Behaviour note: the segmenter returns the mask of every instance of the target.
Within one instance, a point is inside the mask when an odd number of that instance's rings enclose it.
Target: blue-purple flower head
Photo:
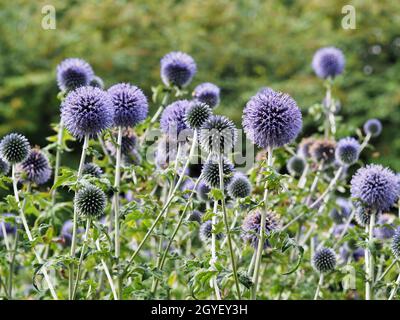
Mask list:
[[[382,123],[377,119],[369,119],[364,123],[363,128],[366,135],[370,135],[372,137],[376,137],[380,135],[382,131]]]
[[[345,63],[345,58],[341,50],[334,47],[325,47],[316,51],[313,58],[312,65],[314,71],[319,78],[325,79],[329,77],[334,78],[342,73],[344,69]]]
[[[295,155],[290,158],[287,163],[287,167],[286,165],[288,171],[291,175],[296,177],[301,176],[306,166],[306,159],[301,156],[299,156]]]
[[[311,152],[310,154],[310,149],[313,144],[316,140],[312,137],[306,137],[308,138],[303,138],[300,143],[297,151],[298,155],[306,159],[308,159],[312,157]]]
[[[302,115],[295,101],[287,94],[275,91],[269,88],[265,88],[259,92],[248,101],[243,113],[243,126],[247,136],[251,141],[260,147],[265,149],[269,148],[280,147],[291,142],[296,138],[300,131],[302,126]]]
[[[192,57],[185,53],[177,51],[178,52],[171,52],[165,55],[161,60],[161,78],[165,85],[170,86],[184,87],[188,85],[191,81],[197,70],[196,64]]]
[[[98,76],[94,76],[90,82],[89,85],[95,87],[97,87],[101,89],[104,89],[105,87],[103,80],[99,77]]]
[[[89,86],[81,87],[69,93],[63,102],[61,108],[61,119],[70,133],[77,138],[83,138],[85,135],[94,136],[111,126],[113,122],[113,112],[112,103],[108,93],[98,88]]]
[[[220,177],[219,164],[219,160],[215,158],[210,158],[204,165],[202,170],[202,174],[203,180],[206,185],[211,188],[220,188]],[[234,171],[234,167],[232,163],[226,158],[222,158],[222,166],[223,180],[224,186],[227,186],[230,182],[232,178],[232,175]]]
[[[213,221],[209,220],[201,224],[199,232],[200,238],[202,241],[206,243],[210,241],[214,232],[213,233],[212,222]],[[224,237],[223,233],[215,233],[216,240],[220,240]]]
[[[194,181],[190,178],[188,178],[182,183],[180,188],[183,193],[184,191],[183,198],[188,199],[190,195],[190,191],[192,191],[194,189],[195,185]]]
[[[396,259],[400,260],[400,228],[399,230],[398,228],[393,237],[391,246],[392,252]]]
[[[128,83],[121,83],[113,86],[108,89],[109,94],[112,102],[113,108],[113,120],[115,126],[130,127],[134,126],[140,123],[146,119],[148,112],[148,104],[147,99],[142,90],[135,86]]]
[[[200,182],[198,185],[196,190],[197,194],[197,198],[201,201],[206,202],[210,201],[209,194],[211,190],[211,189],[204,181],[200,181]]]
[[[57,82],[59,87],[61,91],[70,91],[80,87],[89,85],[93,78],[94,74],[92,67],[85,61],[81,59],[77,58],[69,58],[62,61],[57,67]]]
[[[10,169],[10,167],[9,163],[0,158],[0,175],[7,175]]]
[[[186,113],[190,106],[190,102],[187,100],[178,100],[171,104],[166,107],[163,112],[160,119],[160,125],[162,132],[172,138],[178,139],[177,138],[183,130],[189,129],[185,121],[186,117]]]
[[[27,159],[26,159],[21,163],[21,167],[22,171],[26,174],[28,181],[35,183],[38,185],[46,183],[50,179],[52,172],[48,158],[44,153],[37,149],[32,149]]]
[[[219,87],[212,83],[207,82],[199,85],[195,88],[193,93],[193,97],[197,100],[208,105],[210,108],[214,108],[219,105],[220,99],[220,89]]]
[[[332,249],[324,247],[319,250],[315,252],[314,256],[312,258],[312,264],[314,268],[317,272],[324,273],[331,271],[335,268],[336,264],[336,257],[335,253]]]
[[[399,192],[399,183],[398,178],[391,170],[380,165],[371,164],[361,168],[356,172],[351,181],[351,195],[359,201],[365,206],[378,211],[383,211],[389,209],[395,202],[398,198]]]
[[[2,138],[0,142],[0,156],[5,163],[14,164],[19,163],[25,160],[28,156],[30,152],[30,146],[29,142],[26,137],[21,134],[15,133],[11,133]]]
[[[335,156],[337,161],[342,165],[351,165],[358,161],[361,148],[359,142],[355,139],[351,137],[347,137],[340,140],[337,144],[335,152]]]
[[[250,182],[248,178],[244,174],[240,172],[235,172],[230,182],[227,187],[228,194],[233,198],[235,199],[244,198],[250,195],[252,190],[252,187]]]

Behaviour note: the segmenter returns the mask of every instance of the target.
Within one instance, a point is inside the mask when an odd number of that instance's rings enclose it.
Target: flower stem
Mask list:
[[[323,286],[324,276],[321,272],[319,279],[319,280],[315,294],[314,299],[314,300],[318,300],[319,295],[321,287]]]
[[[394,259],[392,262],[379,277],[377,280],[377,282],[381,281],[389,272],[398,261],[397,259]]]
[[[61,162],[62,141],[63,139],[64,125],[62,120],[60,120],[57,138],[56,151],[56,158],[54,172],[54,180],[53,185],[55,185],[58,179],[60,166]],[[56,200],[56,196],[57,188],[53,188],[51,196],[52,196],[52,206],[54,206]]]
[[[114,298],[114,300],[118,300],[118,296],[115,288],[114,283],[112,278],[108,267],[104,259],[101,259],[101,262],[105,273],[107,278],[110,285],[111,290]],[[99,252],[101,250],[99,240],[98,238],[96,241],[96,247]]]
[[[374,260],[372,252],[371,247],[373,244],[373,233],[375,222],[375,212],[374,212],[370,215],[370,219],[369,228],[367,226],[368,234],[368,244],[367,255],[368,257],[365,262],[366,266],[366,277],[367,275],[366,284],[366,300],[370,300],[373,299],[373,294],[374,270]]]
[[[399,274],[396,281],[394,286],[388,299],[389,300],[393,300],[393,299],[395,296],[399,286],[400,286],[400,274]]]
[[[217,261],[216,244],[216,235],[214,231],[215,230],[215,226],[217,222],[218,202],[217,200],[214,200],[214,204],[212,220],[212,224],[211,245],[211,257],[210,264],[211,268],[215,271],[216,269],[215,265]],[[219,289],[217,281],[217,277],[215,274],[212,278],[213,285],[215,292],[216,298],[217,300],[221,300],[220,290]]]

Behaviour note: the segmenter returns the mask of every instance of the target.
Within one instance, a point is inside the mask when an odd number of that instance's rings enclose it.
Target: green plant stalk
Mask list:
[[[77,231],[78,213],[74,205],[73,224],[72,237],[71,244],[70,257],[73,259],[75,255],[77,240]],[[82,176],[84,164],[85,164],[86,155],[89,144],[89,135],[85,135],[84,139],[81,156],[77,177],[77,182],[79,182]],[[74,265],[72,262],[69,266],[69,298],[71,301],[72,297],[74,280]]]
[[[216,260],[217,262],[216,245],[216,235],[214,231],[214,226],[215,226],[217,222],[218,202],[217,200],[214,200],[214,204],[212,222],[211,246],[211,256],[210,265],[213,270],[216,270],[215,266]],[[215,292],[216,298],[217,300],[221,300],[221,296],[217,281],[217,277],[216,275],[212,277],[213,285]]]
[[[104,259],[101,259],[101,262],[105,273],[111,289],[114,299],[114,300],[118,300],[118,296],[115,288],[114,283],[112,278],[108,267]],[[99,252],[101,250],[99,240],[98,238],[96,241],[96,247]]]
[[[373,299],[373,294],[374,272],[374,258],[371,249],[372,244],[373,246],[373,231],[375,224],[375,216],[376,216],[375,212],[373,212],[370,217],[370,221],[368,231],[368,248],[367,252],[368,258],[366,262],[367,279],[366,280],[366,300],[370,300]]]
[[[400,273],[397,278],[393,288],[388,299],[389,300],[393,300],[400,285]]]
[[[219,175],[220,189],[222,193],[222,197],[221,202],[223,214],[223,218],[226,230],[227,235],[227,239],[230,255],[232,267],[235,283],[237,294],[239,301],[241,298],[241,294],[236,265],[235,256],[233,249],[231,235],[230,227],[228,221],[226,209],[225,204],[224,184],[223,167],[223,160],[221,152],[219,155]]]
[[[54,170],[54,179],[53,186],[57,183],[61,161],[62,142],[63,138],[64,126],[62,119],[59,123],[59,128],[57,137],[56,152],[56,158]],[[55,204],[56,198],[57,188],[53,188],[51,196],[52,196],[52,206],[56,205]]]
[[[263,199],[264,205],[264,210],[262,210],[261,215],[260,228],[260,232],[255,263],[253,277],[253,283],[252,294],[251,296],[252,300],[256,300],[257,290],[258,288],[259,274],[263,249],[265,240],[265,229],[264,231],[265,226],[266,216],[268,209],[267,198],[268,200],[268,186],[266,185]],[[268,167],[271,168],[273,165],[273,159],[272,155],[273,151],[272,147],[269,147],[267,151],[268,155],[267,162]]]
[[[324,135],[327,140],[330,136],[331,130],[332,130],[331,125],[331,113],[332,113],[331,109],[332,105],[332,96],[331,92],[332,88],[332,82],[331,78],[328,78],[325,83],[326,87],[325,106],[324,104],[325,112],[325,118]]]
[[[381,281],[390,271],[393,267],[398,261],[397,259],[394,259],[392,262],[385,270],[380,276],[377,280],[377,282]]]
[[[314,297],[314,300],[318,300],[319,295],[321,287],[323,286],[324,277],[323,273],[320,273],[319,281],[317,287]]]

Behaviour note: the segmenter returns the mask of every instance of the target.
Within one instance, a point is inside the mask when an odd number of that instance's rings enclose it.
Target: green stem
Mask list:
[[[56,153],[56,158],[54,172],[54,180],[53,185],[55,185],[58,179],[61,160],[62,143],[63,139],[64,125],[62,120],[60,120],[57,138]],[[52,189],[52,206],[54,206],[56,199],[57,188]]]
[[[324,279],[324,276],[321,272],[319,279],[319,280],[315,294],[314,299],[314,300],[318,300],[319,295],[321,287],[322,287]]]
[[[216,270],[215,265],[217,261],[216,242],[215,226],[217,222],[218,202],[217,200],[214,200],[214,204],[212,222],[211,246],[211,256],[210,265],[213,270]],[[214,288],[216,297],[217,300],[221,300],[221,296],[217,281],[217,277],[215,274],[212,278]]]
[[[370,220],[368,232],[368,266],[367,270],[366,291],[366,300],[370,300],[373,299],[373,295],[374,275],[374,259],[371,248],[373,244],[373,232],[375,224],[375,217],[376,215],[374,211],[370,216]]]

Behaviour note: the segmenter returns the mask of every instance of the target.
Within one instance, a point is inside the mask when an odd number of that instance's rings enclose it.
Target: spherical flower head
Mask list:
[[[7,175],[10,169],[10,165],[8,164],[9,163],[0,158],[0,175]]]
[[[200,181],[197,187],[197,198],[201,201],[206,202],[210,201],[209,194],[209,193],[211,190],[211,189],[204,181]]]
[[[317,272],[324,273],[334,270],[334,269],[336,265],[336,256],[333,250],[329,248],[324,247],[317,251],[315,253],[312,259],[312,263],[314,268]]]
[[[341,50],[334,47],[327,47],[319,49],[315,52],[312,63],[312,66],[317,76],[324,79],[329,78],[334,78],[342,73],[344,69],[345,63],[345,58]]]
[[[184,87],[188,85],[191,81],[197,70],[196,64],[192,57],[185,53],[177,51],[179,52],[171,52],[165,55],[161,60],[161,78],[165,85],[170,86]]]
[[[160,125],[162,132],[176,139],[182,131],[187,129],[188,127],[185,121],[186,113],[190,106],[190,102],[187,100],[178,100],[166,107],[163,112],[160,119]]]
[[[108,89],[109,94],[112,102],[113,108],[113,120],[115,126],[129,127],[134,126],[140,123],[146,119],[148,112],[148,104],[147,99],[142,90],[135,86],[127,83],[121,83],[113,86]]]
[[[12,235],[10,234],[15,234],[17,229],[17,225],[15,222],[15,215],[11,213],[5,213],[1,215],[0,220],[0,238],[4,238],[3,229],[3,225],[7,235],[8,236]],[[11,222],[5,220],[10,220],[10,219],[14,220]]]
[[[346,137],[348,138],[341,139],[337,144],[335,152],[335,156],[337,161],[342,165],[351,165],[358,161],[361,148],[360,144],[359,143],[356,139],[350,137]]]
[[[220,154],[226,154],[231,152],[237,140],[237,130],[235,124],[231,120],[226,117],[218,115],[213,115],[201,126],[199,134],[199,143],[203,150],[209,153]]]
[[[13,164],[19,163],[25,160],[28,156],[30,152],[30,146],[28,141],[25,136],[17,133],[12,133],[5,136],[0,142],[0,156],[2,160],[8,163]]]
[[[107,199],[105,193],[98,187],[93,185],[87,184],[78,190],[75,196],[74,200],[74,204],[79,214],[85,217],[90,217],[94,218],[99,216],[103,214],[106,206]]]
[[[197,101],[192,101],[189,106],[185,115],[185,121],[187,126],[192,129],[199,129],[210,117],[212,113],[211,109],[207,104]]]
[[[391,246],[392,252],[396,259],[400,260],[400,229],[397,229],[397,230],[394,235],[392,240],[392,244]]]
[[[352,178],[351,183],[351,193],[352,197],[357,199],[362,202],[362,204],[378,211],[383,211],[390,208],[394,204],[398,197],[399,193],[399,185],[398,178],[391,170],[380,165],[371,164],[359,169]]]
[[[73,223],[73,221],[71,220],[67,220],[63,225],[61,231],[61,237],[63,240],[65,245],[70,246],[72,241]],[[82,234],[84,231],[84,229],[80,227],[78,228],[77,229],[77,234]]]
[[[220,184],[219,167],[219,163],[217,159],[211,158],[204,164],[202,174],[203,172],[203,180],[206,185],[211,188],[219,188]],[[223,178],[224,186],[228,185],[231,181],[232,175],[234,168],[233,164],[227,159],[223,158],[222,168],[223,174]]]
[[[290,174],[297,177],[302,175],[306,165],[306,162],[304,158],[300,156],[294,156],[290,158],[287,163],[287,169]]]
[[[372,137],[376,137],[380,135],[382,131],[382,123],[377,119],[369,119],[364,123],[363,128],[366,135],[370,135]]]
[[[94,73],[92,67],[85,61],[81,59],[77,58],[69,58],[62,61],[57,67],[57,81],[60,91],[71,91],[79,87],[87,86],[94,77]]]
[[[220,89],[219,87],[212,83],[207,82],[199,85],[195,88],[193,93],[193,97],[197,100],[208,105],[210,108],[214,108],[219,105],[220,99]]]
[[[89,163],[85,163],[82,171],[83,175],[90,175],[97,178],[100,178],[103,173],[102,169],[96,164],[91,162]]]
[[[237,172],[235,172],[230,182],[227,187],[228,194],[233,198],[237,199],[241,198],[245,198],[251,194],[252,188],[251,184],[248,178],[243,173]]]
[[[185,193],[183,196],[186,200],[187,198],[188,200],[190,192],[189,194],[188,192],[193,190],[195,185],[192,179],[190,178],[188,178],[182,183],[180,188],[182,192],[186,192]]]
[[[317,163],[321,163],[322,161],[326,165],[332,164],[333,163],[335,159],[335,155],[336,143],[335,141],[325,139],[321,139],[314,142],[310,148],[310,153],[312,157]]]
[[[99,77],[98,76],[94,76],[90,82],[89,83],[90,86],[95,87],[102,89],[104,89],[104,84],[103,80]]]
[[[298,155],[303,157],[307,159],[311,158],[310,148],[315,141],[316,141],[314,138],[310,137],[306,138],[303,138],[300,143],[298,149]]]
[[[336,206],[338,207],[333,208],[330,213],[330,216],[334,222],[334,223],[339,224],[343,224],[347,219],[350,215],[352,211],[352,206],[350,201],[344,198],[337,198],[336,201]]]
[[[63,102],[61,108],[61,119],[70,133],[77,138],[81,138],[86,135],[93,136],[108,128],[112,125],[113,113],[112,104],[108,93],[98,88],[87,86],[81,87],[69,93]]]
[[[265,88],[252,97],[247,103],[243,113],[243,124],[244,130],[248,138],[255,144],[264,149],[278,147],[282,146],[293,141],[299,133],[302,127],[302,115],[295,101],[287,94],[275,91],[269,88]]]
[[[21,169],[27,176],[28,181],[35,183],[38,185],[46,183],[50,179],[52,172],[48,158],[44,153],[37,149],[32,149],[29,155],[21,164]]]
[[[356,221],[359,226],[364,227],[370,224],[370,217],[372,213],[373,210],[370,208],[366,207],[359,203],[356,204],[355,219]]]
[[[125,156],[129,156],[136,149],[137,145],[137,138],[133,130],[129,128],[122,130],[121,150],[121,154]],[[110,139],[105,142],[106,146],[106,147],[111,154],[111,155],[115,157],[116,155],[116,147],[118,136],[118,132],[113,130],[112,135],[112,139]]]
[[[212,230],[212,222],[213,221],[209,220],[201,224],[199,232],[201,240],[206,243],[210,241],[211,238],[213,233]],[[221,233],[216,233],[216,240],[220,240],[222,239],[224,235]]]
[[[376,222],[376,226],[373,231],[374,236],[378,239],[385,240],[385,239],[389,239],[393,237],[396,231],[393,225],[394,217],[391,215],[387,214],[383,214],[378,217],[378,218]]]
[[[190,212],[188,219],[189,221],[196,222],[200,224],[201,224],[202,220],[203,213],[197,210],[192,210],[194,211]]]
[[[254,248],[257,248],[260,234],[261,220],[261,213],[259,210],[255,210],[244,218],[242,225],[242,238],[247,242]],[[274,231],[281,229],[281,224],[279,220],[275,214],[271,212],[267,212],[266,217],[264,231],[267,235]],[[264,249],[267,248],[269,244],[267,238],[264,243]]]

